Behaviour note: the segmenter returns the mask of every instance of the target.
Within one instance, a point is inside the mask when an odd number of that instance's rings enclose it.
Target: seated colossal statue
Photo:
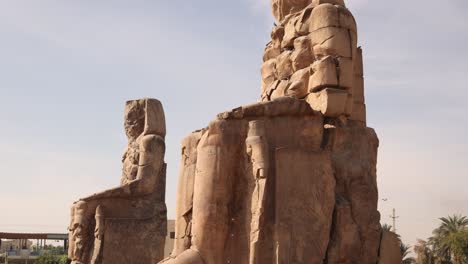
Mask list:
[[[376,174],[378,139],[373,129],[367,127],[364,98],[362,51],[357,45],[357,27],[354,18],[342,0],[272,0],[273,13],[277,21],[271,33],[272,40],[266,45],[261,72],[262,77],[261,102],[244,106],[222,113],[204,129],[192,133],[183,140],[176,213],[175,241],[173,253],[161,264],[293,264],[351,263],[374,264],[379,262],[381,238],[380,214],[377,209],[378,196]]]
[[[123,157],[123,171],[119,187],[95,194],[88,197],[79,199],[72,207],[71,212],[69,256],[73,264],[91,264],[139,263],[143,264],[154,263],[162,259],[164,252],[164,245],[167,229],[165,194],[166,165],[164,161],[166,132],[164,112],[161,103],[154,99],[143,99],[126,102],[124,129],[128,138],[128,144]]]
[[[159,101],[152,99],[129,101],[126,106],[125,123],[128,145],[123,158],[123,173],[120,187],[81,199],[73,205],[71,213],[69,254],[74,264],[102,263],[225,264],[397,264],[401,258],[395,258],[398,246],[394,237],[382,232],[379,213],[377,209],[378,197],[376,164],[379,141],[375,131],[366,125],[362,50],[357,45],[357,28],[355,19],[342,0],[271,0],[273,13],[277,21],[271,33],[271,41],[266,45],[261,68],[261,87],[260,102],[244,106],[219,114],[207,127],[189,134],[182,142],[182,146],[177,197],[174,249],[168,258],[161,261],[166,230],[164,141],[165,131],[164,113]]]

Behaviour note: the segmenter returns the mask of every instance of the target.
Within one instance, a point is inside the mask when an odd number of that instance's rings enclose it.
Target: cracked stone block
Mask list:
[[[354,77],[353,64],[354,64],[353,60],[349,58],[348,58],[341,57],[337,58],[338,65],[337,63],[338,78],[339,85],[341,88],[345,88],[351,91],[354,85]]]
[[[291,59],[292,51],[284,51],[277,59],[276,66],[277,78],[281,80],[284,80],[289,78],[294,72]]]
[[[290,80],[290,85],[288,89],[287,94],[289,96],[293,96],[297,98],[304,98],[308,93],[308,85],[310,74],[310,70],[309,68],[305,68],[294,73]]]
[[[307,36],[303,36],[296,39],[295,38],[294,45],[294,50],[291,56],[293,70],[296,71],[303,69],[309,66],[313,63],[314,59],[314,56],[312,51],[311,46],[310,38]]]
[[[311,72],[312,72],[311,76],[309,80],[309,92],[315,92],[325,86],[332,87],[337,87],[338,85],[337,71],[336,62],[333,57],[328,56],[316,61],[312,65]]]
[[[280,26],[275,26],[272,30],[271,34],[270,35],[272,39],[272,40],[276,40],[279,41],[278,46],[279,48],[280,43],[283,38],[285,34],[285,28],[283,26],[279,25]]]
[[[276,69],[276,61],[274,58],[263,63],[261,67],[262,85],[266,86],[267,87],[271,85],[277,78]]]
[[[305,68],[310,66],[313,62],[314,58],[313,54],[309,51],[305,50],[296,50],[292,53],[291,58],[292,66],[294,71],[297,71]]]
[[[311,45],[311,40],[309,36],[302,36],[295,39],[293,44],[294,48],[294,50],[305,50],[311,52],[312,52]]]
[[[263,93],[262,91],[262,98],[266,98],[267,100],[271,100],[271,96],[274,90],[278,87],[281,82],[280,80],[275,80],[268,88],[267,86]]]
[[[302,11],[299,16],[296,24],[295,25],[296,32],[300,35],[307,35],[310,31],[310,26],[312,17],[311,15],[313,8],[314,7],[310,5]]]
[[[297,15],[293,15],[288,18],[288,19],[285,25],[285,33],[283,39],[281,43],[281,47],[284,49],[290,49],[293,47],[294,41],[299,35],[297,31],[296,30],[296,26],[295,26],[299,18],[299,16]]]
[[[321,4],[314,8],[311,15],[309,30],[313,32],[319,29],[327,27],[339,27],[340,25],[339,21],[340,21],[338,9],[334,5],[326,3],[328,4]]]
[[[283,97],[287,95],[287,91],[290,83],[286,80],[280,80],[279,82],[278,80],[277,86],[271,91],[270,100],[273,100],[277,98]]]
[[[348,94],[346,91],[337,89],[327,88],[320,91],[321,92],[312,93],[307,96],[306,100],[311,106],[314,110],[319,111],[326,117],[338,117],[344,114],[346,109],[346,103],[348,98]]]
[[[280,55],[281,51],[281,49],[277,47],[271,42],[268,44],[267,44],[264,51],[263,60],[265,62],[271,59],[274,59]]]
[[[351,58],[357,45],[358,44],[354,41],[358,38],[353,37],[355,33],[347,29],[343,28],[329,27],[325,27],[312,32],[310,35],[314,49],[314,55],[316,51],[324,55],[332,55]]]

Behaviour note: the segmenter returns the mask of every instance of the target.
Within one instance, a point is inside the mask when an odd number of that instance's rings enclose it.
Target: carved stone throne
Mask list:
[[[165,199],[165,193],[166,165],[164,161],[165,147],[164,139],[166,132],[164,111],[161,103],[155,99],[142,99],[127,102],[125,112],[125,130],[129,141],[123,157],[123,171],[120,187],[112,189],[83,198],[73,204],[71,212],[69,256],[73,264],[104,263],[126,263],[145,264],[154,263],[164,258],[164,246],[167,229],[167,221]]]

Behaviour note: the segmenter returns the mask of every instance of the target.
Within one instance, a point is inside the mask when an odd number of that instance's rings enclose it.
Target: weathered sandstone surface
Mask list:
[[[225,263],[248,264],[294,264],[349,263],[370,264],[381,263],[396,264],[402,262],[395,253],[399,248],[387,234],[382,234],[377,206],[378,198],[376,167],[379,141],[374,130],[366,126],[362,49],[357,46],[357,27],[354,18],[342,0],[272,0],[273,13],[278,22],[271,32],[272,40],[266,45],[261,72],[262,79],[261,102],[241,107],[222,113],[204,129],[192,133],[182,142],[182,158],[179,181],[176,218],[176,239],[172,256],[160,263],[167,264],[216,264]]]
[[[400,248],[400,244],[401,242],[395,233],[388,231],[383,231],[382,233],[382,237],[380,249],[380,253],[379,264],[388,264],[401,263],[402,258]]]
[[[120,187],[109,190],[83,198],[73,204],[71,212],[69,257],[73,264],[109,264],[124,263],[143,264],[154,263],[164,258],[164,247],[167,223],[165,197],[166,164],[164,162],[165,145],[164,138],[166,133],[164,113],[161,103],[154,99],[141,99],[127,102],[125,114],[125,128],[128,139],[128,145],[123,156],[123,171]]]
[[[361,122],[338,118],[328,118],[313,110],[306,101],[290,97],[283,97],[271,101],[254,104],[220,114],[207,128],[189,135],[182,143],[182,164],[179,181],[179,198],[177,202],[176,237],[175,247],[172,257],[161,263],[260,263],[377,263],[381,236],[380,217],[377,207],[376,167],[378,140],[374,130],[363,126]]]
[[[398,239],[390,233],[382,232],[379,213],[377,209],[378,198],[376,165],[379,141],[374,130],[366,125],[366,109],[364,97],[363,52],[357,45],[357,27],[354,18],[342,0],[272,0],[273,13],[278,22],[271,32],[272,40],[266,46],[261,69],[261,101],[221,113],[205,128],[192,133],[182,141],[180,170],[177,196],[174,250],[169,258],[158,263],[165,264],[376,264],[401,264]],[[146,99],[127,103],[125,126],[129,143],[123,159],[124,166],[121,187],[82,199],[73,206],[70,233],[71,244],[70,253],[74,263],[156,263],[161,260],[165,234],[166,214],[164,199],[165,170],[164,157],[164,116],[161,104],[155,100]]]

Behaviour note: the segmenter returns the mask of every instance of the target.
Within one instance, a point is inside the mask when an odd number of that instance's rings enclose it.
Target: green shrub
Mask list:
[[[67,264],[67,261],[68,259],[66,255],[60,255],[62,256],[47,254],[45,254],[41,256],[36,260],[35,264]]]

